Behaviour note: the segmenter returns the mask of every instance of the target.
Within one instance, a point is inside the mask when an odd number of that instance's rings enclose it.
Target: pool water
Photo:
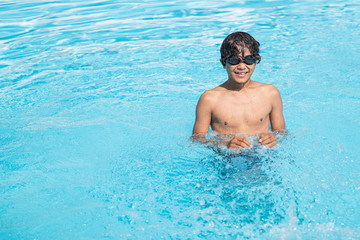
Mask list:
[[[360,132],[360,57],[360,5],[357,0],[301,1],[280,0],[210,1],[206,0],[172,2],[155,0],[125,2],[112,0],[70,1],[36,1],[4,0],[0,5],[0,239],[360,239],[360,173],[358,137]],[[245,153],[236,156],[222,155],[190,140],[196,104],[201,93],[222,83],[227,76],[219,61],[219,48],[224,37],[236,30],[247,31],[261,43],[262,62],[256,67],[253,80],[276,85],[282,95],[288,136],[280,139],[277,147],[268,150],[257,146]]]

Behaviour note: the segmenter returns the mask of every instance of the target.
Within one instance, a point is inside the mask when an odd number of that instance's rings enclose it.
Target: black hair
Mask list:
[[[241,54],[243,56],[244,56],[244,52],[247,48],[251,53],[257,60],[258,64],[261,60],[261,56],[259,54],[260,48],[260,43],[254,39],[251,35],[245,32],[238,31],[228,35],[224,40],[222,44],[220,49],[221,55],[221,62],[225,67],[225,60],[233,56],[237,56]]]

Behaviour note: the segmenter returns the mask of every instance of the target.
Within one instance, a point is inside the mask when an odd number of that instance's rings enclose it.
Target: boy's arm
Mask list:
[[[282,130],[285,129],[285,122],[283,114],[283,106],[281,96],[277,88],[274,87],[273,91],[272,92],[272,100],[273,104],[272,106],[272,110],[270,114],[270,119],[271,127],[272,131]]]
[[[193,129],[193,135],[196,139],[196,136],[206,135],[208,133],[211,121],[211,99],[208,93],[206,92],[201,95],[201,96],[197,104],[196,111],[196,117]]]
[[[285,129],[285,122],[283,114],[283,106],[281,96],[277,88],[273,86],[270,87],[272,87],[271,91],[271,95],[272,109],[269,116],[271,125],[271,130],[274,131],[281,130]],[[259,142],[260,145],[263,145],[270,148],[276,145],[277,145],[276,137],[271,133],[267,133],[265,134],[261,134]]]

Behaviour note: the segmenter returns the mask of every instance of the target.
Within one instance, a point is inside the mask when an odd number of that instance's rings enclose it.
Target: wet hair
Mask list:
[[[229,58],[233,56],[237,56],[241,55],[244,56],[245,49],[248,49],[252,55],[253,56],[257,59],[257,63],[259,63],[261,59],[261,55],[260,57],[259,52],[260,43],[254,39],[251,35],[245,32],[238,31],[228,35],[224,40],[222,44],[220,49],[221,55],[221,62],[225,67],[225,61]]]

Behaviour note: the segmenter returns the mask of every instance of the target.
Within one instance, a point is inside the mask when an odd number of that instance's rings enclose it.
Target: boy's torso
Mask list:
[[[234,91],[228,90],[220,86],[209,91],[213,99],[211,114],[211,124],[212,130],[218,133],[223,134],[250,133],[269,132],[269,115],[272,109],[271,101],[271,97],[269,93],[269,89],[272,85],[255,82],[252,81],[251,85],[245,89],[238,91]]]

